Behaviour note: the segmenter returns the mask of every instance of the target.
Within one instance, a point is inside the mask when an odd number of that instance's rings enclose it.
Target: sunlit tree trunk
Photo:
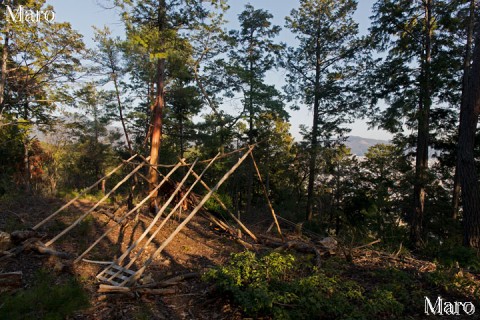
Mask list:
[[[2,49],[2,56],[0,80],[0,115],[4,108],[3,109],[4,103],[4,94],[7,76],[7,68],[8,56],[9,34],[8,27],[7,25],[7,29],[5,32],[5,37]]]
[[[166,62],[164,58],[162,58],[157,61],[156,87],[157,85],[156,95],[153,110],[153,116],[151,125],[152,133],[151,138],[150,161],[150,165],[148,177],[150,190],[154,189],[158,183],[158,173],[156,170],[156,166],[158,163],[159,153],[162,137],[162,116],[165,103],[164,97],[165,75],[165,66]],[[164,0],[159,0],[158,17],[158,27],[161,35],[166,30],[166,5]],[[155,211],[156,200],[158,193],[156,193],[152,196],[152,200],[150,206],[151,211]]]

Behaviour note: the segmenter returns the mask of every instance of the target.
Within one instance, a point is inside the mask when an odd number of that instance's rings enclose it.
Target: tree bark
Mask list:
[[[158,173],[155,167],[158,163],[158,159],[162,136],[162,116],[165,103],[164,98],[165,63],[165,59],[160,59],[157,64],[157,95],[153,110],[152,131],[150,157],[149,179],[150,191],[154,189],[158,182]],[[158,193],[152,197],[152,201],[150,206],[152,213],[155,209],[155,203]]]
[[[475,20],[474,16],[475,12],[475,0],[471,0],[470,3],[469,22],[468,20],[467,40],[465,50],[464,64],[463,65],[464,71],[462,83],[462,98],[461,105],[466,105],[466,92],[468,84],[468,79],[472,55],[472,49],[474,26]],[[458,218],[460,202],[460,196],[461,190],[460,185],[459,170],[460,162],[459,164],[458,153],[457,155],[457,161],[455,169],[454,182],[452,202],[452,217],[455,221]],[[460,107],[460,124],[462,120],[462,113],[464,112],[464,108]]]
[[[313,119],[313,124],[311,138],[310,154],[309,167],[309,175],[307,191],[307,205],[306,220],[310,222],[313,218],[314,187],[316,173],[316,164],[318,149],[318,129],[319,127],[318,122],[320,103],[320,76],[321,68],[320,35],[317,31],[316,46],[316,59],[315,82],[314,94]]]
[[[433,23],[432,14],[432,4],[433,0],[427,0],[425,4],[425,32],[424,36],[425,48],[425,52],[421,62],[422,66],[422,72],[420,82],[420,92],[418,116],[418,126],[414,190],[414,208],[411,221],[410,234],[410,240],[415,248],[419,248],[422,242],[422,238],[425,208],[425,199],[426,195],[425,188],[427,183],[429,135],[430,123],[430,110],[432,102],[431,93],[431,62]]]
[[[462,104],[462,115],[459,132],[458,155],[458,168],[462,194],[464,234],[464,245],[469,247],[480,248],[480,193],[477,170],[475,164],[474,152],[475,142],[475,137],[480,110],[480,34],[477,30],[471,68],[465,93],[465,104]]]
[[[0,80],[0,115],[2,114],[4,107],[4,94],[7,76],[7,62],[8,58],[9,32],[8,25],[7,25],[5,33],[5,37],[3,46],[2,51],[2,58]]]
[[[165,66],[166,62],[164,58],[157,60],[157,77],[156,84],[157,88],[154,106],[153,107],[152,130],[150,156],[150,166],[148,175],[150,191],[154,190],[158,182],[158,173],[155,167],[158,163],[158,159],[162,136],[162,116],[165,103],[164,95],[165,75]],[[161,35],[166,30],[166,7],[165,0],[159,0],[158,17],[158,28]],[[159,193],[156,191],[152,198],[150,205],[150,211],[155,213],[156,205],[156,199]]]
[[[249,47],[249,77],[250,75],[249,83],[248,106],[249,127],[248,136],[249,145],[253,145],[255,137],[254,136],[254,100],[253,96],[254,90],[254,57],[252,56],[254,47],[253,34],[253,29],[250,30]],[[250,214],[252,210],[252,205],[254,185],[254,176],[253,163],[249,158],[247,168],[247,185],[246,208],[246,213]]]
[[[118,73],[114,64],[113,59],[111,57],[110,62],[112,73],[115,92],[117,102],[117,106],[119,111],[119,115],[122,126],[127,144],[128,150],[129,148],[130,155],[133,155],[133,150],[126,125],[125,120],[123,113],[123,108],[121,100],[119,87],[118,80]]]

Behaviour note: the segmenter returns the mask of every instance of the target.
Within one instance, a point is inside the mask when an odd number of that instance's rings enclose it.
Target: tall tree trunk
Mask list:
[[[317,33],[316,46],[316,63],[314,96],[313,117],[313,124],[311,138],[310,154],[309,167],[309,175],[307,191],[307,208],[306,217],[307,221],[312,220],[313,216],[314,188],[315,181],[316,175],[316,163],[318,151],[318,132],[319,126],[318,122],[319,120],[320,94],[320,68],[321,64],[320,39],[320,35],[321,34]]]
[[[113,75],[113,80],[115,91],[116,98],[117,102],[117,106],[119,111],[119,115],[122,126],[127,144],[127,146],[131,155],[133,155],[133,150],[126,125],[125,120],[123,113],[123,108],[120,93],[118,81],[118,76],[117,71],[113,63],[113,61],[111,61],[111,67]]]
[[[422,238],[425,208],[425,200],[426,194],[425,189],[427,181],[428,161],[429,132],[430,126],[430,110],[432,102],[431,93],[431,62],[433,23],[432,16],[432,0],[427,0],[425,4],[425,31],[424,38],[425,48],[421,63],[422,72],[420,82],[420,92],[418,116],[418,125],[417,142],[414,189],[414,209],[411,221],[410,235],[410,239],[414,247],[419,248],[422,243]]]
[[[153,109],[152,130],[151,142],[150,157],[149,179],[150,191],[154,190],[158,182],[158,173],[155,166],[158,164],[159,153],[162,136],[162,116],[165,103],[164,98],[165,63],[165,59],[160,59],[157,63],[157,95]],[[156,200],[158,193],[157,191],[152,197],[150,208],[153,213],[156,206]]]
[[[184,142],[185,137],[184,136],[184,121],[183,114],[184,113],[180,112],[179,120],[180,138],[180,158],[183,158],[184,156],[185,151]]]
[[[254,101],[253,97],[254,87],[254,63],[252,56],[250,56],[249,59],[249,71],[250,75],[249,84],[248,110],[249,116],[249,126],[248,137],[249,145],[254,145]],[[249,159],[247,168],[247,186],[246,209],[246,213],[250,214],[252,210],[252,206],[254,183],[254,173],[253,160]],[[249,53],[250,55],[253,53],[253,30],[251,30],[250,37],[250,46]]]
[[[165,78],[165,71],[166,63],[165,59],[158,59],[157,64],[156,85],[157,87],[154,106],[153,107],[153,115],[151,128],[152,130],[150,156],[150,166],[148,175],[150,191],[153,191],[158,183],[158,174],[156,166],[158,163],[158,159],[162,136],[162,117],[165,104],[164,94]],[[159,0],[158,5],[159,5],[158,9],[157,24],[160,35],[164,34],[166,27],[166,5],[165,0]],[[151,212],[155,212],[158,193],[158,191],[153,194],[150,206]]]
[[[465,54],[463,67],[464,71],[462,85],[462,98],[461,105],[466,105],[466,92],[468,83],[468,79],[472,54],[472,48],[473,36],[475,20],[474,16],[475,12],[475,0],[471,0],[467,33],[467,41],[465,49]],[[460,162],[459,164],[458,153],[457,155],[457,161],[455,169],[454,182],[452,202],[452,217],[455,221],[458,217],[460,201],[460,194],[461,190],[460,186],[459,169]],[[460,107],[460,124],[462,120],[462,113],[464,112],[464,108]]]
[[[0,80],[0,117],[4,109],[4,100],[5,90],[7,75],[8,50],[9,40],[9,32],[8,25],[7,25],[5,33],[5,37],[2,50],[2,56]]]
[[[29,151],[29,145],[30,143],[28,135],[28,130],[26,133],[25,131],[24,144],[24,150],[23,160],[25,180],[25,193],[30,194],[32,190],[31,185],[31,172],[30,168]],[[25,120],[28,120],[29,116],[29,108],[28,101],[25,101],[24,104],[23,116]]]
[[[480,110],[480,33],[478,29],[477,31],[470,74],[465,94],[465,104],[462,104],[462,116],[459,133],[458,156],[459,179],[461,183],[463,210],[464,236],[464,245],[469,247],[480,248],[480,191],[477,172],[474,155],[475,138]]]

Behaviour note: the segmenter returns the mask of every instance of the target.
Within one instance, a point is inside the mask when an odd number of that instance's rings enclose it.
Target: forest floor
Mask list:
[[[175,287],[175,293],[167,295],[140,295],[132,297],[119,294],[106,295],[97,292],[99,284],[95,277],[102,269],[101,264],[81,263],[66,267],[60,259],[30,251],[24,251],[13,257],[0,260],[0,273],[21,271],[23,275],[23,287],[15,292],[0,293],[0,319],[7,311],[7,319],[38,318],[67,319],[242,319],[246,316],[238,306],[226,296],[219,295],[214,285],[197,277],[183,281]],[[418,287],[427,292],[435,300],[438,295],[455,300],[459,298],[458,292],[424,281],[424,274],[433,273],[437,268],[434,263],[377,251],[368,247],[359,249],[337,252],[336,257],[327,258],[326,267],[341,270],[341,277],[361,284],[364,288],[375,287],[382,281],[393,286],[400,285],[402,291]],[[226,264],[232,253],[245,251],[243,247],[232,240],[230,236],[218,230],[208,221],[200,216],[196,216],[175,238],[161,255],[146,271],[146,277],[157,281],[192,272],[202,274],[214,267]],[[8,232],[30,228],[64,204],[63,200],[32,197],[28,198],[6,200],[0,203],[0,230]],[[105,205],[53,245],[56,250],[77,255],[81,253],[112,224],[111,218],[101,212],[111,210],[111,206]],[[132,219],[124,226],[109,234],[86,258],[93,260],[112,261],[135,241],[150,223],[152,219],[146,215],[139,215],[137,219]],[[56,287],[78,286],[79,291],[71,290],[71,298],[63,290],[60,295],[67,300],[58,302],[67,310],[71,299],[84,299],[86,303],[74,304],[63,314],[55,314],[57,306],[42,306],[42,297],[35,296],[8,307],[14,309],[6,310],[3,302],[24,292],[33,291],[39,283],[50,288],[51,293],[40,290],[35,295],[52,295]],[[65,212],[38,230],[43,233],[45,241],[52,238],[94,204],[88,200],[79,200]],[[156,239],[164,240],[179,224],[178,220],[167,223]],[[266,232],[265,223],[250,223],[249,227],[258,234]],[[407,319],[425,319],[418,306],[413,312],[407,312]],[[157,242],[148,248],[143,260],[136,262],[136,268],[159,246]],[[480,284],[478,275],[468,274],[473,283]],[[401,276],[391,270],[401,270]],[[405,281],[404,275],[410,278]],[[292,233],[290,237],[298,237]]]

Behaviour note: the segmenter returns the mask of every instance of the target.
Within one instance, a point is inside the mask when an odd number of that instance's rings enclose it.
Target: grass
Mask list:
[[[76,311],[88,307],[88,298],[86,293],[80,283],[73,278],[62,284],[56,284],[53,277],[45,271],[39,271],[36,275],[33,287],[20,291],[13,295],[6,295],[0,296],[2,303],[0,307],[0,319],[7,319],[11,320],[22,319],[42,319],[49,320],[64,319],[72,314]]]

